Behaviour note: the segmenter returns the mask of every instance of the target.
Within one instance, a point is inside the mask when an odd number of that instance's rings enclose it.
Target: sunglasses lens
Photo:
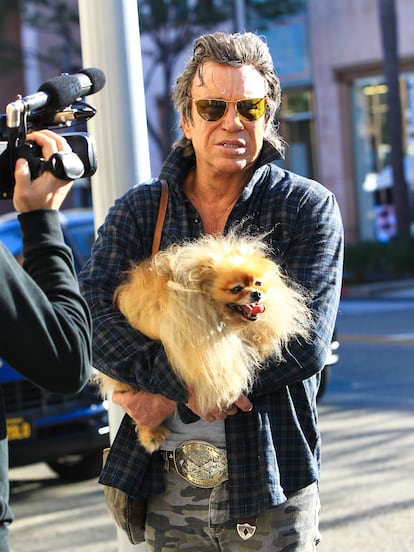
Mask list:
[[[237,103],[237,110],[241,117],[248,121],[252,121],[257,120],[262,117],[265,111],[266,103],[265,98],[253,98],[255,99],[239,100]]]
[[[201,99],[196,101],[197,112],[204,120],[209,121],[217,121],[222,118],[226,110],[226,102],[222,100],[210,99]]]
[[[266,106],[266,98],[253,98],[234,102],[217,99],[199,99],[195,101],[198,114],[206,121],[218,121],[226,114],[228,103],[237,103],[237,111],[240,116],[247,121],[254,121],[260,119],[264,114]]]

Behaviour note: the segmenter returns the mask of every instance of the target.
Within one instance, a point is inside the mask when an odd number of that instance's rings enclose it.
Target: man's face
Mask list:
[[[240,117],[235,103],[230,103],[224,116],[216,121],[206,121],[199,114],[193,101],[192,110],[193,123],[181,120],[181,124],[186,137],[192,141],[197,161],[197,170],[207,168],[217,174],[233,174],[249,168],[254,164],[262,148],[266,122],[265,115],[255,121],[248,121]],[[263,98],[266,94],[265,81],[258,71],[249,65],[234,67],[207,61],[202,67],[203,83],[196,74],[191,89],[191,98],[196,99],[212,99],[239,100],[257,98]]]

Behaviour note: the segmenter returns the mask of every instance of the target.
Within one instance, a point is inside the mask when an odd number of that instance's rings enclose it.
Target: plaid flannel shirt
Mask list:
[[[274,164],[278,153],[265,141],[255,173],[242,192],[227,221],[226,230],[238,223],[247,231],[266,232],[276,262],[280,263],[287,274],[312,292],[313,329],[310,343],[292,342],[286,352],[286,362],[278,363],[270,359],[259,375],[250,397],[254,405],[252,413],[239,413],[225,420],[229,475],[230,512],[234,518],[248,517],[284,502],[290,494],[319,479],[320,463],[320,436],[317,423],[316,393],[335,324],[340,292],[343,251],[343,230],[339,210],[333,194],[316,182],[283,170]],[[171,370],[162,345],[131,329],[124,318],[113,306],[112,294],[131,262],[142,260],[150,255],[161,189],[159,180],[155,179],[129,189],[111,208],[94,244],[91,257],[80,274],[81,288],[90,306],[94,321],[94,366],[100,371],[153,393],[160,393],[176,401],[183,421],[194,422],[194,415],[184,406],[187,399],[186,390]],[[126,414],[114,440],[100,479],[100,483],[118,488],[133,497],[145,497],[164,490],[162,466],[158,452],[150,455],[138,444],[131,421]],[[177,150],[169,155],[158,178],[168,180],[170,193],[160,248],[203,234],[202,219],[181,189],[183,180],[195,160],[184,160]]]

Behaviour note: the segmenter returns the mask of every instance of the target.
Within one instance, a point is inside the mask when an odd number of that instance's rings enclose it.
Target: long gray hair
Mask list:
[[[284,147],[284,142],[278,131],[278,125],[275,120],[275,115],[281,104],[281,92],[280,81],[273,65],[273,61],[268,46],[255,34],[250,32],[233,34],[218,32],[199,36],[193,43],[193,53],[181,75],[177,78],[176,85],[172,98],[175,107],[186,122],[193,123],[192,114],[191,88],[195,75],[203,82],[203,76],[202,72],[204,63],[212,61],[218,63],[238,67],[242,65],[252,65],[265,79],[267,96],[265,137],[278,151],[283,157]],[[183,136],[176,141],[173,148],[183,148],[183,154],[187,157],[194,155],[192,142]]]

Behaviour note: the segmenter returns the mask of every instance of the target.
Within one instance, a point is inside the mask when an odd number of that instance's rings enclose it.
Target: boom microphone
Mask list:
[[[11,130],[15,129],[19,129],[26,115],[33,116],[33,119],[42,120],[44,124],[50,122],[50,114],[66,108],[75,102],[80,97],[92,94],[101,90],[105,84],[105,75],[100,69],[92,68],[86,68],[75,74],[64,74],[50,79],[41,85],[37,93],[22,98],[21,96],[15,101],[8,104],[6,110],[7,127]],[[42,113],[46,115],[45,121],[42,117]]]

